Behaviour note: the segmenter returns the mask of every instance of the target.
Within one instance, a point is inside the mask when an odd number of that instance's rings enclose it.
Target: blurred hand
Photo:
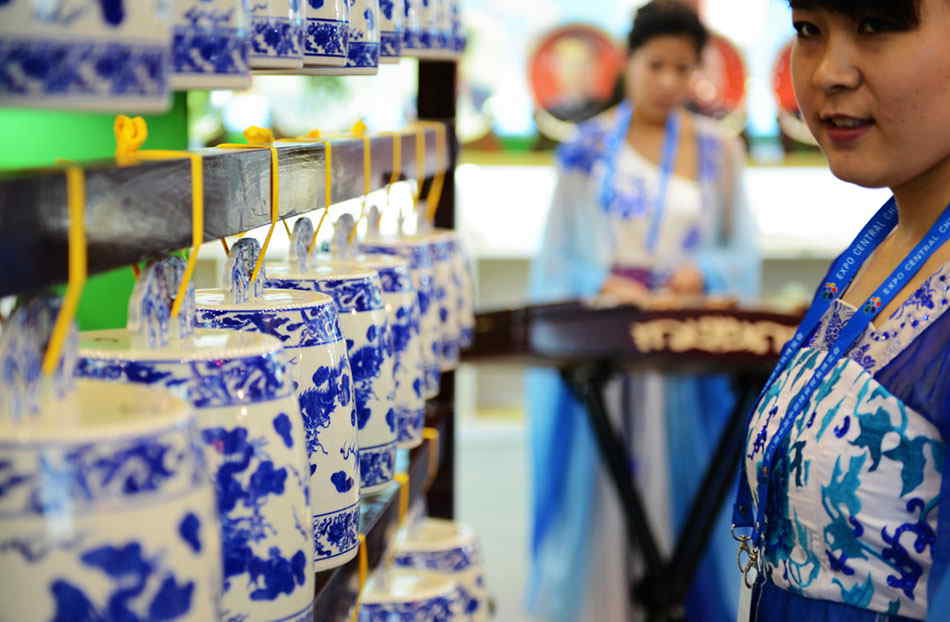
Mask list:
[[[665,287],[675,294],[682,296],[698,296],[704,293],[705,287],[705,282],[702,272],[694,265],[690,264],[680,268],[674,272],[667,282]]]
[[[609,297],[621,303],[630,304],[641,306],[650,298],[651,294],[649,290],[640,283],[626,278],[614,275],[609,275],[602,286],[601,293],[604,296]]]

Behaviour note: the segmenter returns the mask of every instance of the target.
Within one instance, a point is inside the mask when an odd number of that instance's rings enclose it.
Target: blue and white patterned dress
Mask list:
[[[795,423],[773,469],[774,494],[767,508],[768,525],[764,555],[768,565],[768,582],[753,595],[752,619],[764,622],[828,620],[838,622],[874,622],[927,619],[929,604],[937,593],[950,555],[950,515],[939,503],[946,491],[947,427],[950,423],[950,273],[950,261],[934,274],[891,316],[877,326],[872,325],[830,373],[812,397],[806,410]],[[790,401],[797,394],[855,310],[840,299],[830,307],[807,345],[801,349],[752,414],[745,458],[745,475],[755,492],[755,473]],[[950,619],[950,611],[933,611],[929,620]]]

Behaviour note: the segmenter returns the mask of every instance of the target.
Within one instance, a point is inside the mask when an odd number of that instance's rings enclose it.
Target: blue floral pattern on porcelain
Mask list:
[[[409,293],[414,291],[411,276],[408,268],[401,266],[390,266],[386,267],[377,268],[381,282],[383,294]]]
[[[116,507],[122,503],[133,502],[142,507],[185,494],[204,485],[202,465],[196,458],[194,442],[196,431],[194,421],[189,421],[152,435],[120,438],[107,442],[76,443],[72,445],[0,443],[0,519],[32,516],[67,516],[97,508]]]
[[[447,574],[452,574],[464,572],[480,563],[477,549],[473,546],[458,546],[446,550],[402,552],[396,555],[393,562],[396,566],[421,570],[427,570]]]
[[[215,474],[215,485],[224,546],[224,589],[226,593],[233,588],[237,590],[250,589],[250,601],[273,601],[282,595],[290,595],[306,584],[309,552],[300,548],[288,556],[275,547],[269,548],[266,557],[261,557],[255,549],[274,538],[275,530],[264,510],[270,498],[284,495],[286,486],[294,485],[295,474],[287,467],[275,462],[268,453],[268,440],[262,436],[253,437],[247,428],[238,426],[229,428],[207,427],[202,430],[201,437],[207,451],[216,456],[220,464]],[[285,413],[279,413],[274,420],[289,416]],[[310,542],[309,536],[302,542]]]
[[[261,311],[253,310],[241,311],[200,308],[197,313],[197,325],[209,328],[264,333],[279,339],[285,348],[298,348],[318,346],[341,341],[343,337],[339,325],[337,311],[332,303],[294,309],[280,309]]]
[[[360,434],[361,455],[366,447],[380,445],[383,441],[395,443],[397,432],[396,412],[392,405],[395,390],[393,353],[379,278],[374,275],[365,277],[339,278],[326,277],[295,279],[270,279],[267,286],[282,289],[313,291],[330,295],[336,303],[347,344],[347,350],[352,376],[355,400],[355,421]],[[364,488],[379,484],[368,484],[364,478],[362,482]],[[391,468],[384,472],[391,479]]]
[[[359,622],[452,622],[459,619],[457,596],[451,597],[440,597],[418,601],[386,603],[365,603],[361,606],[359,618]]]
[[[358,545],[358,538],[360,511],[358,505],[354,505],[340,511],[329,514],[313,517],[313,528],[315,536],[316,553],[317,559],[326,560],[337,558],[354,550]]]
[[[354,505],[350,502],[358,497],[358,483],[353,479],[356,475],[356,427],[351,373],[345,347],[341,345],[337,364],[323,364],[332,358],[334,350],[320,350],[319,356],[312,357],[322,364],[308,368],[309,359],[303,350],[342,342],[336,309],[332,301],[317,306],[290,310],[235,311],[200,308],[198,314],[199,323],[209,328],[232,329],[269,334],[282,340],[286,347],[296,352],[302,371],[297,395],[305,431],[312,483],[313,523],[315,561],[320,562],[340,557],[356,549],[356,525],[353,521]],[[290,318],[296,315],[316,320],[319,330],[294,328]],[[325,433],[330,433],[330,440],[320,438]],[[352,433],[346,434],[347,423]],[[345,421],[339,421],[341,415],[345,415]],[[339,509],[343,503],[347,508]]]
[[[245,24],[244,14],[247,9],[244,0],[227,0],[223,3],[209,3],[205,0],[200,0],[179,13],[178,23],[174,26],[172,51],[173,71],[178,76],[187,75],[201,77],[249,78],[248,49],[249,30]]]
[[[169,47],[166,38],[170,36],[166,5],[160,2],[129,3],[117,0],[53,0],[42,2],[27,0],[11,1],[0,3],[0,23],[5,26],[0,37],[0,98],[9,105],[35,103],[44,107],[64,107],[94,109],[113,109],[164,110],[168,105]]]
[[[191,613],[195,582],[179,578],[176,569],[165,566],[155,551],[147,551],[140,541],[128,541],[79,551],[79,559],[89,572],[99,575],[111,584],[110,595],[98,602],[95,596],[81,586],[67,579],[58,578],[52,581],[49,588],[55,602],[54,620],[85,620],[102,619],[98,612],[108,611],[110,619],[119,619],[131,622],[182,619]],[[200,544],[193,536],[189,536],[189,545]],[[192,514],[187,519],[199,520]],[[195,528],[189,527],[191,533]]]
[[[426,398],[432,398],[438,393],[441,373],[438,358],[441,347],[438,339],[439,325],[438,307],[435,303],[436,292],[432,252],[428,244],[411,244],[407,242],[399,242],[384,244],[370,241],[360,244],[359,249],[366,254],[379,254],[399,257],[408,260],[412,279],[416,290],[417,304],[415,311],[419,323],[422,340],[422,363],[424,367],[423,390]]]
[[[398,427],[398,443],[401,445],[417,444],[422,437],[422,434],[425,427],[425,409],[414,410],[404,409],[398,409],[397,413]]]
[[[389,483],[393,479],[396,453],[396,442],[384,446],[360,448],[359,458],[361,479],[364,487],[375,487]]]
[[[164,361],[146,362],[118,359],[100,359],[80,357],[76,372],[77,377],[109,381],[130,382],[162,385],[198,408],[216,408],[269,402],[292,395],[292,388],[288,382],[286,365],[276,353],[249,357],[220,360],[194,361],[183,364],[178,361]]]
[[[378,280],[370,277],[354,279],[332,279],[305,281],[278,278],[268,279],[267,284],[268,288],[304,291],[314,291],[329,295],[334,298],[339,313],[380,311],[384,309],[381,287]]]
[[[74,386],[74,372],[77,361],[78,343],[78,334],[74,325],[69,327],[62,348],[61,356],[54,373],[47,377],[40,371],[54,325],[63,301],[57,296],[41,296],[30,301],[15,311],[7,321],[3,331],[0,335],[0,416],[7,417],[14,421],[37,414],[41,402],[50,391],[54,397],[64,397]]]
[[[251,58],[301,59],[303,52],[303,27],[297,0],[282,1],[270,0],[266,2],[254,1],[251,7]],[[290,6],[288,13],[279,14],[271,4]]]
[[[381,31],[380,58],[401,58],[402,54],[402,49],[403,33],[400,31]]]
[[[352,0],[349,30],[348,57],[346,67],[353,69],[378,69],[380,52],[380,33],[377,12],[379,4],[377,0]]]
[[[171,310],[186,269],[186,263],[179,257],[169,257],[150,264],[135,284],[128,307],[127,329],[139,335],[148,347],[157,347],[166,345],[170,339],[177,339],[189,336],[194,333],[195,288],[190,284],[185,293],[177,320],[171,317]]]
[[[117,98],[166,98],[168,91],[168,47],[141,43],[122,43],[107,41],[67,41],[29,37],[5,37],[0,37],[0,98],[73,97],[95,98],[104,105]]]
[[[304,54],[308,57],[315,57],[346,58],[349,47],[349,25],[347,21],[308,18],[306,25]]]
[[[260,244],[255,238],[242,238],[234,243],[229,252],[222,277],[222,281],[228,294],[228,301],[235,304],[242,304],[263,295],[264,285],[267,280],[265,266],[261,264],[257,279],[252,282],[252,276],[260,254],[261,248]]]

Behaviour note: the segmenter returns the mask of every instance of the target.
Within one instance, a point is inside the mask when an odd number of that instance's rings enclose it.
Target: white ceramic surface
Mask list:
[[[437,311],[438,323],[435,350],[440,370],[444,372],[457,368],[459,362],[462,328],[459,298],[462,278],[456,271],[457,265],[453,258],[453,249],[456,247],[454,233],[450,231],[435,231],[428,233],[406,237],[410,242],[428,245],[433,259],[433,292],[432,301]]]
[[[376,270],[381,279],[384,302],[386,306],[389,322],[389,331],[393,344],[394,355],[395,401],[398,431],[398,447],[409,450],[422,444],[425,421],[425,369],[422,358],[421,320],[418,305],[417,293],[413,285],[408,261],[397,257],[382,255],[358,255],[351,260],[357,265]]]
[[[467,45],[467,37],[466,37],[461,4],[463,0],[449,0],[451,24],[451,32],[450,47],[457,57],[461,57],[465,50]]]
[[[240,304],[228,304],[225,290],[199,290],[196,294],[197,304],[196,323],[202,327],[264,333],[279,339],[296,369],[297,387],[296,391],[306,435],[309,461],[310,501],[313,531],[315,571],[319,572],[343,565],[354,557],[358,551],[359,499],[358,444],[352,379],[346,345],[339,324],[335,303],[328,295],[306,292],[265,289],[262,297]]]
[[[217,525],[213,491],[196,450],[197,432],[191,408],[166,390],[81,380],[67,397],[43,403],[38,416],[16,423],[0,422],[0,556],[2,620],[87,620],[118,605],[127,620],[163,619],[199,622],[215,619],[220,589],[220,535]]]
[[[360,251],[370,255],[377,254],[396,256],[408,260],[414,286],[417,292],[418,305],[420,314],[422,357],[425,374],[424,398],[430,399],[438,395],[441,374],[437,349],[440,331],[440,323],[437,307],[433,301],[435,291],[434,278],[434,269],[431,250],[426,242],[414,242],[405,239],[383,238],[375,238],[359,243]]]
[[[402,0],[403,6],[403,25],[402,48],[401,52],[403,57],[410,56],[415,56],[415,52],[421,47],[420,38],[422,33],[421,28],[421,0]]]
[[[447,576],[429,572],[388,568],[383,569],[370,578],[362,593],[359,622],[390,622],[394,620],[414,622],[454,622],[467,619],[461,615],[457,583]]]
[[[176,90],[207,89],[244,89],[251,85],[251,76],[248,55],[249,51],[250,19],[248,0],[174,0],[171,87]]]
[[[380,63],[387,64],[397,64],[401,61],[404,32],[404,18],[405,10],[404,6],[405,0],[379,0],[381,17],[380,34],[381,38]]]
[[[414,10],[417,14],[417,30],[409,36],[404,54],[424,59],[451,59],[456,56],[449,42],[452,29],[452,13],[448,0],[409,0],[413,5],[410,9],[411,14]]]
[[[303,43],[304,29],[301,3],[308,0],[250,0],[251,30],[249,57],[251,67],[255,69],[300,69],[303,65]]]
[[[199,329],[190,337],[149,349],[136,334],[124,329],[80,333],[78,377],[167,387],[196,408],[201,446],[209,476],[214,481],[223,547],[223,618],[302,622],[311,618],[314,588],[312,531],[310,527],[309,469],[304,428],[292,382],[288,381],[279,340],[256,333]]]
[[[43,0],[7,0],[0,3],[0,88],[0,105],[113,112],[161,113],[170,107],[169,75],[170,71],[171,16],[164,0],[111,1]]]
[[[394,563],[399,568],[436,572],[454,580],[458,583],[460,598],[460,612],[468,622],[489,622],[489,596],[485,583],[481,548],[474,532],[468,527],[451,521],[427,518],[412,526],[395,544]]]
[[[340,265],[319,265],[302,272],[293,271],[288,265],[267,264],[268,288],[310,291],[327,294],[336,302],[342,330],[347,342],[356,398],[356,414],[360,452],[361,493],[370,494],[385,488],[393,479],[397,434],[395,408],[394,358],[387,335],[388,325],[379,276],[374,271],[353,268],[351,264],[345,262]]]
[[[450,248],[453,267],[453,277],[458,288],[457,293],[457,307],[460,315],[459,320],[461,333],[460,340],[460,348],[464,349],[472,344],[474,338],[475,320],[475,280],[472,271],[472,264],[456,232],[452,232],[453,236]]]
[[[472,263],[463,244],[458,231],[446,229],[434,229],[433,234],[443,236],[451,265],[454,302],[454,306],[458,313],[459,341],[459,349],[461,350],[471,345],[474,338],[476,288],[474,275],[472,271]]]
[[[349,36],[347,58],[346,64],[341,67],[328,67],[320,69],[321,75],[375,75],[379,72],[380,52],[380,0],[346,0],[350,3],[349,26]]]
[[[349,46],[349,5],[347,0],[303,0],[305,16],[304,33],[304,67],[313,66],[331,66],[340,67],[346,65]]]

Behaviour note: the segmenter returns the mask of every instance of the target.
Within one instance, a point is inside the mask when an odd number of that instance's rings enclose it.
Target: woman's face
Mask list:
[[[858,20],[822,9],[793,11],[793,19],[798,35],[791,60],[797,98],[805,120],[827,156],[834,174],[846,181],[869,187],[900,187],[945,162],[950,153],[950,3],[945,0],[920,0],[920,24],[908,27],[869,15]]]
[[[672,110],[686,102],[690,98],[692,81],[700,60],[693,41],[689,36],[664,35],[651,38],[631,55],[626,72],[627,96],[639,113],[658,122],[664,121]]]

